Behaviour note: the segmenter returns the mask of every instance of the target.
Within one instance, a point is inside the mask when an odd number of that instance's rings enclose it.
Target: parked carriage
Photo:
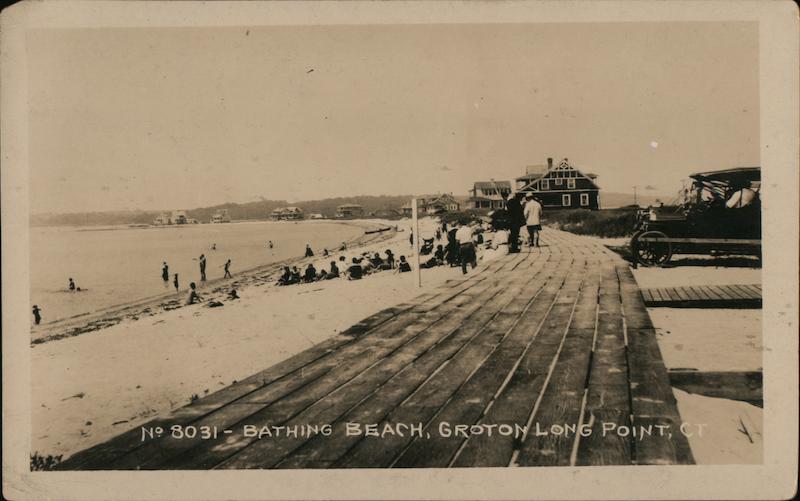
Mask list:
[[[760,167],[748,167],[692,174],[692,188],[683,191],[681,204],[669,207],[652,207],[639,211],[635,232],[631,240],[631,249],[635,266],[639,263],[649,266],[663,266],[676,254],[708,254],[715,255],[732,254],[761,256],[761,230]]]

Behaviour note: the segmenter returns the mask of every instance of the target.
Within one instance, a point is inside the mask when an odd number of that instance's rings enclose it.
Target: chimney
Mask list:
[[[549,157],[548,156],[547,161],[548,170],[552,169],[553,165],[553,158]]]

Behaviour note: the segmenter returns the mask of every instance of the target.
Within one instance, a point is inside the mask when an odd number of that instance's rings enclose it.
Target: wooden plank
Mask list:
[[[341,457],[362,438],[357,435],[347,435],[346,423],[381,423],[390,411],[411,395],[435,372],[454,357],[478,343],[491,333],[487,328],[498,312],[492,315],[488,309],[482,309],[473,321],[461,327],[457,336],[415,361],[409,369],[398,374],[384,387],[333,423],[333,431],[330,437],[318,437],[307,442],[276,465],[281,468],[301,468],[317,465],[329,465]],[[513,300],[512,296],[504,293],[498,302]],[[223,467],[231,466],[227,462]]]
[[[677,430],[681,422],[674,396],[653,329],[629,329],[627,333],[630,389],[631,393],[631,410],[634,426],[669,425],[672,433],[668,435],[650,435],[645,439],[633,441],[635,464],[692,464],[693,460],[687,438]]]
[[[722,288],[718,286],[709,286],[708,288],[717,298],[725,300],[730,300],[734,298],[729,292]]]
[[[444,407],[426,428],[435,430],[443,423],[473,424],[477,422],[496,393],[501,390],[506,379],[511,376],[506,390],[509,400],[515,400],[514,408],[521,409],[524,417],[529,413],[548,370],[546,361],[552,360],[570,317],[573,305],[568,303],[559,303],[557,294],[553,299],[553,304],[542,321],[542,315],[524,315],[506,340],[505,345],[493,353],[489,358]],[[446,467],[466,437],[445,437],[437,434],[428,439],[414,439],[407,449],[401,454],[395,463],[396,467]],[[529,345],[542,335],[540,350],[527,359],[523,357]],[[516,372],[516,365],[528,361],[522,370]],[[499,450],[499,444],[495,443],[493,450]],[[512,451],[508,448],[508,461]],[[524,394],[517,392],[518,387]]]
[[[477,370],[497,364],[498,354],[508,352],[508,345],[520,342],[520,338],[524,338],[526,325],[536,318],[543,318],[555,299],[555,291],[560,285],[552,282],[560,282],[567,271],[556,269],[551,280],[536,296],[530,304],[517,313],[501,315],[491,324],[487,330],[491,337],[465,350],[423,384],[413,395],[390,413],[384,421],[392,423],[413,422],[427,423],[440,410]],[[334,467],[386,467],[391,465],[396,457],[412,440],[408,437],[365,437],[342,457],[334,463]],[[522,312],[528,320],[521,326],[521,316]],[[505,310],[515,311],[513,307]]]
[[[669,237],[647,237],[637,239],[641,242],[659,242],[682,243],[715,244],[725,244],[749,246],[761,246],[761,240],[751,239],[724,239],[702,238],[691,238]]]
[[[698,293],[694,291],[692,287],[685,287],[681,286],[679,291],[689,298],[689,301],[694,302],[699,301],[703,299]]]
[[[613,465],[632,464],[632,447],[629,439],[611,431],[607,428],[613,426],[615,430],[630,424],[630,401],[624,327],[622,317],[622,304],[618,303],[612,306],[601,307],[598,316],[597,332],[587,385],[583,423],[589,426],[592,432],[589,436],[579,438],[575,465]]]
[[[564,423],[554,407],[561,405],[575,408],[579,414],[594,329],[569,329],[571,319],[565,307],[561,313],[554,308],[549,315],[554,321],[544,323],[547,327],[547,331],[540,330],[522,357],[518,366],[501,393],[497,396],[488,412],[480,419],[479,424],[499,428],[502,424],[511,427],[518,425],[527,426],[536,411],[537,396],[544,390],[542,386],[550,373],[550,367],[556,356],[563,362],[554,377],[550,376],[550,383],[561,400],[555,403],[552,396],[543,401],[537,411],[545,417],[535,420],[548,427],[550,423]],[[495,436],[484,434],[468,437],[454,460],[453,466],[507,466],[512,458],[515,447],[522,437],[513,435]],[[573,309],[590,307],[596,311],[597,291],[589,286],[588,293],[579,295]],[[532,461],[530,454],[520,455],[520,465],[526,465]],[[566,398],[570,391],[574,391],[574,399]],[[531,429],[526,431],[530,438]],[[559,355],[559,347],[564,358]]]
[[[376,423],[392,408],[397,405],[428,377],[430,373],[460,350],[477,335],[483,332],[487,322],[497,315],[503,307],[521,293],[524,285],[530,286],[535,282],[518,281],[506,283],[507,288],[496,288],[494,297],[463,322],[447,338],[424,353],[406,367],[395,371],[377,388],[347,408],[332,412],[333,407],[330,403],[321,401],[314,405],[323,406],[326,415],[303,413],[292,420],[301,423],[314,419],[333,424],[334,429],[330,436],[318,436],[314,441],[298,437],[293,440],[257,442],[221,464],[221,468],[240,468],[258,464],[262,467],[272,467],[278,465],[282,468],[307,467],[333,461],[349,449],[358,439],[354,436],[347,436],[346,422]],[[348,399],[352,401],[354,392],[351,387],[347,392]]]

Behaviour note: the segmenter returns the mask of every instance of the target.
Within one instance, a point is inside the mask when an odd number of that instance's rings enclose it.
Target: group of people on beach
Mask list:
[[[172,284],[176,291],[180,291],[179,273],[170,274],[169,266],[165,260],[162,264],[161,277],[165,287],[169,287],[170,276],[172,276]],[[200,278],[200,282],[207,281],[206,269],[207,267],[207,258],[203,252],[199,257],[193,259],[198,261]],[[194,281],[189,283],[190,291],[189,296],[187,300],[187,304],[194,304],[203,300],[197,292],[197,285]],[[232,260],[229,257],[222,266],[224,273],[222,279],[232,278],[231,269]],[[236,297],[229,297],[233,299],[238,299],[238,292],[233,288],[229,294]],[[211,249],[216,251],[216,243],[212,243]]]
[[[392,270],[396,273],[410,272],[411,268],[403,254],[396,260],[394,252],[388,248],[383,256],[378,252],[372,252],[366,251],[349,259],[343,255],[339,256],[337,260],[331,260],[327,269],[323,268],[319,270],[310,262],[302,272],[297,266],[285,266],[281,275],[276,284],[282,286],[314,282],[339,278],[345,278],[349,280],[359,280],[368,275],[382,271]],[[308,244],[306,248],[305,257],[314,257],[313,251]],[[330,251],[324,248],[323,253],[324,258],[333,254]],[[345,250],[347,245],[343,244],[340,250]]]

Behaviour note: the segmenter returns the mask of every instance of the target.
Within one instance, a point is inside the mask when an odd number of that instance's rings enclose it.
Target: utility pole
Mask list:
[[[413,198],[411,203],[412,207],[412,229],[413,247],[415,259],[416,286],[421,288],[421,278],[420,259],[419,252],[420,248],[419,243],[419,232],[417,199]]]

